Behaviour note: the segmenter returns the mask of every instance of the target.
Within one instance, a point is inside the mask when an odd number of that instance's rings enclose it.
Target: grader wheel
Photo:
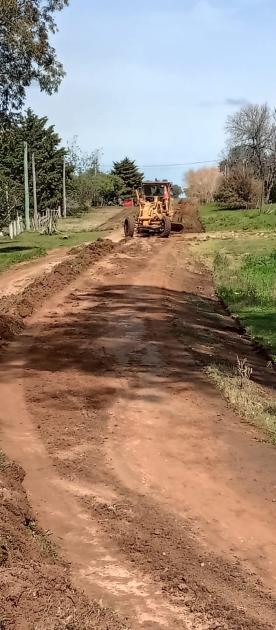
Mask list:
[[[168,238],[171,232],[171,222],[168,216],[164,216],[162,220],[162,226],[161,237],[166,238]]]
[[[125,219],[124,226],[124,233],[126,238],[131,237],[131,239],[134,235],[135,227],[135,219],[132,217],[128,217]]]

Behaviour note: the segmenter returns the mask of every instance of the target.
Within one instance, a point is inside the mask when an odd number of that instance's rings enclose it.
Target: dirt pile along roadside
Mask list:
[[[127,627],[110,610],[105,609],[95,602],[87,600],[84,595],[73,588],[69,578],[69,567],[58,557],[49,533],[39,530],[34,519],[22,484],[24,473],[20,467],[8,461],[0,451],[0,493],[1,497],[0,512],[0,626],[1,630],[32,628],[39,630],[93,630],[123,630]]]
[[[182,223],[184,227],[184,232],[199,233],[203,231],[198,215],[198,204],[191,200],[180,200],[175,207],[175,214],[178,218],[178,221]]]
[[[197,233],[202,232],[202,226],[199,219],[198,212],[198,203],[194,201],[187,199],[183,199],[175,203],[175,217],[174,221],[180,222],[184,227],[184,232],[190,232]]]
[[[45,273],[37,278],[26,287],[22,293],[15,296],[3,297],[0,301],[0,340],[10,340],[24,328],[24,319],[32,314],[36,308],[42,304],[46,299],[54,293],[61,290],[80,275],[86,268],[95,263],[101,258],[114,250],[115,244],[108,240],[99,240],[84,247],[73,248],[70,252],[70,257],[62,261],[53,268],[49,273]]]

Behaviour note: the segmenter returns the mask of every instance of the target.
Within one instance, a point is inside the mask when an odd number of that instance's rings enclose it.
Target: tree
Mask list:
[[[227,175],[231,169],[235,168],[238,166],[242,167],[246,167],[249,159],[248,152],[245,146],[237,145],[238,146],[233,146],[228,149],[228,151],[225,151],[223,156],[219,164],[219,168],[221,172]]]
[[[79,175],[75,180],[77,194],[76,194],[79,204],[83,208],[89,208],[94,205],[103,205],[108,202],[113,201],[123,194],[124,190],[124,184],[121,178],[116,175],[101,173],[94,174],[94,170],[93,169]]]
[[[78,143],[78,137],[74,136],[71,142],[67,146],[67,160],[70,165],[73,169],[75,174],[79,175],[88,171],[93,170],[95,174],[100,172],[100,161],[102,150],[100,149],[96,149],[91,152],[86,152],[81,149]]]
[[[56,132],[53,125],[48,125],[48,121],[47,117],[39,117],[29,110],[23,119],[19,131],[22,141],[28,141],[29,157],[33,152],[35,156],[36,169],[38,208],[40,211],[47,207],[52,208],[57,208],[62,202],[62,180],[63,162],[66,155],[66,149],[62,147],[60,138]],[[68,164],[66,171],[67,177],[67,185],[70,185],[72,170]],[[31,158],[29,162],[31,169]]]
[[[38,117],[29,109],[25,116],[21,116],[8,127],[1,130],[0,137],[0,174],[9,182],[13,183],[22,194],[17,196],[21,204],[24,197],[23,148],[24,141],[28,141],[29,159],[29,175],[30,187],[32,183],[31,154],[35,154],[37,187],[38,208],[40,211],[48,207],[55,208],[62,204],[62,180],[63,162],[66,151],[60,144],[60,139],[53,126],[49,126],[47,117]],[[67,183],[71,182],[71,169],[67,165]]]
[[[214,167],[215,168],[203,168],[196,170],[191,170],[187,173],[185,178],[186,182],[186,188],[185,188],[187,196],[191,199],[195,199],[201,203],[208,203],[214,201],[214,196],[218,186],[221,176],[218,168]]]
[[[237,112],[228,118],[226,128],[228,135],[230,152],[235,151],[241,155],[243,164],[250,167],[253,171],[256,178],[260,179],[263,183],[265,200],[268,201],[270,196],[271,191],[276,179],[276,117],[275,110],[271,111],[267,105],[259,105],[249,104],[242,108]]]
[[[8,114],[22,109],[26,95],[26,89],[32,82],[37,81],[42,91],[51,94],[57,90],[64,75],[64,71],[62,65],[57,59],[55,51],[50,42],[50,37],[57,29],[53,16],[54,12],[62,10],[68,4],[70,0],[0,0],[0,55],[1,61],[0,84],[0,111],[3,122]]]
[[[243,169],[236,167],[230,172],[228,176],[222,177],[219,184],[218,189],[215,195],[215,200],[224,207],[230,209],[242,209],[255,208],[260,202],[262,187],[262,183],[255,179],[254,175]]]
[[[172,187],[172,194],[174,198],[178,199],[181,195],[183,191],[182,192],[182,187],[176,184],[175,183]]]
[[[121,161],[113,163],[113,168],[111,174],[118,176],[123,180],[125,186],[125,190],[124,195],[125,198],[132,197],[135,189],[140,187],[142,183],[144,175],[139,170],[134,161],[132,161],[127,157]]]
[[[0,171],[0,215],[1,227],[8,225],[10,221],[16,218],[17,213],[20,209],[22,207],[24,198],[22,186],[17,182],[4,175],[4,173]]]

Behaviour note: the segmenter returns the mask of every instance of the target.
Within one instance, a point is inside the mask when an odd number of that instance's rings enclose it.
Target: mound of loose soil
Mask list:
[[[39,305],[46,301],[48,297],[61,290],[76,278],[81,273],[100,258],[114,250],[115,244],[108,240],[99,240],[84,247],[72,249],[69,257],[58,264],[48,273],[44,273],[27,286],[22,293],[15,296],[2,298],[0,302],[0,339],[9,340],[24,328],[24,319],[32,314]]]
[[[0,314],[0,339],[10,340],[16,335],[20,333],[23,327],[23,323],[20,317],[18,317],[6,314]]]
[[[178,222],[183,224],[185,232],[193,232],[197,233],[202,232],[202,226],[199,220],[198,213],[198,204],[190,200],[182,200],[177,203],[175,210],[175,216]]]
[[[23,487],[24,471],[16,465],[8,461],[0,450],[0,630],[93,630],[122,630],[127,627],[110,611],[86,599],[84,595],[75,590],[70,582],[68,565],[59,558],[48,534],[40,530],[34,519]],[[114,249],[114,243],[99,240],[95,243],[71,251],[68,258],[60,263],[49,272],[37,278],[18,296],[3,298],[0,304],[0,339],[9,340],[21,331],[24,326],[24,319],[28,316],[53,293],[59,291],[72,281],[91,264]]]
[[[93,630],[122,630],[127,627],[109,610],[101,608],[97,603],[86,600],[85,596],[74,589],[71,584],[67,565],[59,559],[49,536],[38,528],[33,518],[22,484],[24,473],[20,467],[8,462],[0,451],[0,493],[1,497],[0,512],[0,630]]]

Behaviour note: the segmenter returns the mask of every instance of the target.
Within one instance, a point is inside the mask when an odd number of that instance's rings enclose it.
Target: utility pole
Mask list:
[[[29,188],[28,167],[28,146],[27,142],[24,142],[24,178],[25,200],[25,226],[27,231],[31,230],[30,229],[30,215],[29,194]]]
[[[94,169],[94,177],[96,177],[97,173],[97,169],[98,153],[96,158],[95,156]],[[94,200],[94,206],[96,206],[96,195],[95,191],[93,196]]]
[[[37,196],[36,179],[36,175],[35,156],[33,152],[32,155],[32,169],[33,189],[33,196],[34,216],[34,225],[36,230],[38,230],[38,219],[37,200]]]
[[[63,217],[66,218],[67,214],[67,207],[66,188],[66,164],[65,157],[64,155],[63,162]]]

